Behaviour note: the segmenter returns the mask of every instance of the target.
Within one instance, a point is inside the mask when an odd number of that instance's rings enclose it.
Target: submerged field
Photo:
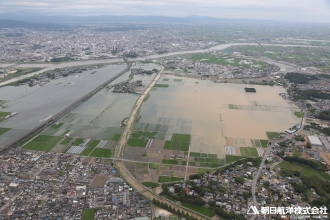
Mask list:
[[[158,81],[162,84],[153,88],[148,98],[143,104],[137,117],[131,135],[124,153],[124,158],[135,161],[127,164],[130,171],[139,179],[146,181],[157,182],[159,176],[166,176],[184,178],[187,172],[198,172],[198,167],[211,168],[218,167],[245,157],[257,157],[262,156],[268,144],[268,135],[273,137],[300,122],[299,118],[292,113],[298,108],[289,104],[279,94],[285,91],[282,87],[254,86],[256,93],[246,93],[243,84],[217,84],[207,80],[199,80],[187,78],[180,78],[173,76],[164,76]],[[147,164],[157,164],[157,168],[149,169]],[[139,161],[146,163],[146,167],[135,165]]]
[[[43,151],[50,151],[60,153],[79,154],[83,156],[99,157],[108,158],[112,156],[115,148],[116,143],[120,140],[122,133],[124,129],[121,125],[123,120],[130,116],[133,107],[139,96],[133,93],[115,93],[105,88],[61,118],[58,122],[24,145],[23,149]],[[143,91],[147,85],[151,82],[155,75],[138,75],[132,80],[142,80],[143,87],[138,87],[139,91]],[[129,79],[130,72],[129,71],[111,83],[115,84]],[[153,64],[147,64],[144,68],[158,68]]]

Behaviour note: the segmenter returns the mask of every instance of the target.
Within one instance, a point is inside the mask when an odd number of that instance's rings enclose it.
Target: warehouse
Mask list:
[[[315,146],[322,146],[322,143],[318,137],[314,136],[308,136],[308,139],[312,146],[314,145]]]

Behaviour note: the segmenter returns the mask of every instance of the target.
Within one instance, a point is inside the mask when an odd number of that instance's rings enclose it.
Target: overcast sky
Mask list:
[[[67,15],[160,15],[180,17],[192,15],[209,16],[221,18],[239,18],[258,19],[277,20],[300,21],[309,21],[330,22],[330,0],[0,0],[0,15],[9,13],[16,14],[28,14]]]

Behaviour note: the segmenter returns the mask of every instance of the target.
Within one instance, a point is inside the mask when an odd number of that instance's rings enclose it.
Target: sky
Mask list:
[[[222,18],[232,18],[278,20],[294,21],[313,22],[330,22],[330,0],[0,0],[0,14],[15,14],[24,15],[29,14],[52,15],[75,15],[79,16],[98,15],[157,15],[179,17],[195,15]]]

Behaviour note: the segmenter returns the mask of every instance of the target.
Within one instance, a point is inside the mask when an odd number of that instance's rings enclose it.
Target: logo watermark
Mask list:
[[[325,207],[319,207],[321,208],[315,207],[302,207],[298,206],[290,207],[272,207],[270,206],[262,207],[261,206],[259,210],[256,206],[250,206],[247,212],[248,215],[281,215],[286,217],[287,215],[300,217],[304,216],[306,219],[306,217],[311,218],[309,217],[316,218],[326,218],[328,214],[327,212],[327,208]]]

